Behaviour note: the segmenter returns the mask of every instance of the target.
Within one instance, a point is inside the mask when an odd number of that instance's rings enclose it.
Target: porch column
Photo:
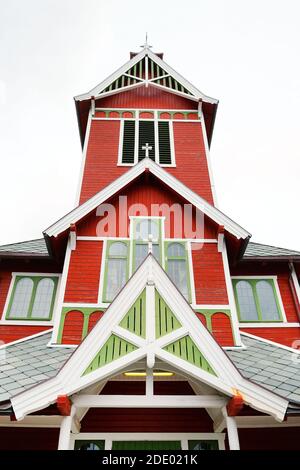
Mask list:
[[[232,417],[228,416],[227,410],[225,406],[222,410],[223,416],[224,416],[226,425],[228,438],[229,446],[230,450],[240,450],[239,438],[238,434],[238,430],[235,417]]]
[[[58,446],[58,450],[69,450],[70,439],[70,435],[74,416],[76,412],[76,408],[75,405],[72,405],[70,415],[68,416],[63,417],[60,427],[59,441]]]

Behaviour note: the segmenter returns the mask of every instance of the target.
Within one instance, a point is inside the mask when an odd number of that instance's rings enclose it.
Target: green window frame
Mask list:
[[[113,240],[108,240],[107,242],[105,258],[105,265],[104,276],[103,291],[102,296],[103,302],[110,303],[113,299],[108,297],[108,272],[109,264],[110,260],[126,260],[125,277],[125,284],[129,278],[129,240],[117,239]],[[126,255],[114,255],[110,254],[110,250],[113,244],[120,243],[125,244],[127,250]],[[119,293],[117,292],[116,296]]]
[[[57,288],[58,282],[58,276],[47,276],[17,275],[14,280],[13,287],[8,306],[5,318],[7,320],[32,321],[50,321],[52,318]],[[35,303],[37,299],[37,292],[40,282],[47,279],[52,280],[54,285],[50,304],[49,313],[47,317],[40,317],[34,315],[34,311]],[[28,297],[28,304],[26,316],[11,315],[12,308],[14,304],[14,301],[18,285],[20,281],[26,279],[30,279],[32,282],[32,289],[30,294]]]
[[[165,269],[168,274],[174,283],[176,284],[171,275],[170,274],[170,262],[174,261],[185,262],[186,267],[187,293],[182,292],[182,293],[188,302],[191,303],[191,292],[190,271],[190,267],[189,263],[188,254],[187,244],[188,243],[174,240],[170,240],[165,242]],[[170,247],[176,244],[181,245],[184,250],[184,255],[169,256],[168,252]],[[176,286],[179,290],[181,289],[177,286]]]
[[[239,320],[240,322],[247,323],[257,323],[261,322],[268,323],[276,323],[283,322],[283,318],[282,311],[277,292],[274,279],[266,278],[255,278],[251,279],[245,278],[238,278],[233,280],[233,286]],[[240,281],[246,282],[250,286],[253,297],[253,299],[257,314],[257,319],[243,319],[243,313],[241,310],[238,294],[237,287]],[[262,281],[266,282],[271,287],[273,295],[278,314],[278,319],[268,319],[264,318],[264,313],[262,309],[261,303],[261,299],[257,289],[257,285]]]
[[[163,222],[161,218],[149,217],[138,217],[132,219],[133,226],[132,235],[132,270],[133,272],[137,269],[136,262],[137,246],[139,245],[148,246],[149,242],[145,239],[139,239],[138,237],[137,228],[138,224],[144,221],[154,222],[157,226],[158,235],[157,239],[153,239],[153,249],[157,244],[158,248],[158,260],[156,256],[156,258],[161,265],[162,263],[162,222]],[[155,257],[154,249],[153,254]]]

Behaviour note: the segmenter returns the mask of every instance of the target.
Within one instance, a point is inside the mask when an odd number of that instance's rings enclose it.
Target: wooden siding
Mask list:
[[[100,277],[100,266],[101,264],[103,241],[77,241],[76,250],[72,251],[71,256],[64,301],[65,302],[96,303],[98,300],[98,293]]]
[[[59,428],[28,428],[24,427],[20,428],[14,427],[0,427],[0,450],[5,450],[14,452],[17,450],[52,450],[57,451],[59,435]]]

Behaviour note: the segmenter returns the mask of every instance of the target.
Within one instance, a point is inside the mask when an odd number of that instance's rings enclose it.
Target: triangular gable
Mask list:
[[[191,190],[170,173],[148,158],[145,158],[136,165],[132,167],[125,173],[84,203],[76,208],[45,230],[44,234],[48,236],[57,236],[69,228],[71,224],[76,223],[114,195],[115,194],[134,180],[144,172],[149,171],[172,190],[176,192],[219,225],[223,226],[230,233],[238,239],[246,239],[250,237],[250,233],[244,229],[200,196]]]
[[[104,97],[109,95],[141,86],[152,86],[160,88],[179,95],[187,97],[196,101],[201,100],[216,105],[218,101],[205,95],[180,75],[165,62],[147,47],[144,47],[144,49],[98,85],[87,93],[75,97],[76,102],[91,99],[93,96],[95,99]]]
[[[194,380],[205,384],[230,397],[238,391],[243,397],[245,403],[280,420],[284,418],[288,401],[243,378],[230,360],[208,331],[197,318],[190,306],[152,255],[149,255],[111,304],[102,318],[76,350],[57,376],[44,382],[37,386],[14,397],[11,402],[17,419],[21,419],[26,415],[54,403],[59,395],[64,394],[71,395],[92,385],[106,380],[126,370],[142,360],[146,361],[148,367],[153,368],[156,361],[163,362]],[[144,315],[145,329],[145,338],[135,332],[131,327],[125,328],[123,322],[137,300],[145,293],[145,308],[138,313]],[[168,310],[168,314],[164,321],[164,328],[157,328],[157,300],[158,296]]]

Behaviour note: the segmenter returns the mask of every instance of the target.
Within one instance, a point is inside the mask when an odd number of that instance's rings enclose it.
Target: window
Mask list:
[[[189,440],[188,442],[188,446],[189,450],[201,451],[202,450],[218,450],[219,448],[219,444],[217,440]]]
[[[114,298],[119,292],[125,284],[128,278],[128,245],[127,241],[109,241],[108,243],[105,272],[104,295],[104,301],[111,302]]]
[[[12,294],[5,319],[14,320],[35,320],[42,321],[51,319],[52,315],[58,281],[58,277],[25,276],[16,276],[14,282]]]
[[[130,277],[143,262],[149,253],[149,244],[152,243],[152,253],[155,258],[166,270],[169,276],[188,302],[192,301],[191,295],[190,272],[187,244],[187,241],[173,241],[163,242],[163,218],[159,217],[132,217],[131,222],[131,236],[130,240],[108,240],[105,255],[105,267],[102,297],[102,302],[111,302],[123,287]]]
[[[174,242],[166,243],[166,270],[168,274],[178,289],[184,296],[188,301],[190,300],[189,277],[188,263],[187,256],[187,252],[186,247],[184,243]]]
[[[240,321],[249,322],[271,322],[282,321],[282,315],[279,303],[274,281],[273,279],[235,279],[233,282],[239,317]]]
[[[121,133],[122,137],[121,157],[121,163],[127,165],[132,165],[142,160],[147,156],[154,161],[162,165],[171,165],[174,163],[173,158],[172,141],[171,137],[172,129],[172,122],[164,120],[165,121],[143,120],[138,121],[132,120],[124,120],[122,122],[123,128]]]
[[[136,270],[142,263],[147,256],[149,252],[149,240],[152,239],[152,252],[154,257],[161,263],[161,219],[156,219],[146,218],[140,219],[138,218],[133,220],[133,270]]]
[[[75,443],[74,450],[94,451],[97,450],[104,450],[105,445],[105,441],[103,440],[76,440]]]

